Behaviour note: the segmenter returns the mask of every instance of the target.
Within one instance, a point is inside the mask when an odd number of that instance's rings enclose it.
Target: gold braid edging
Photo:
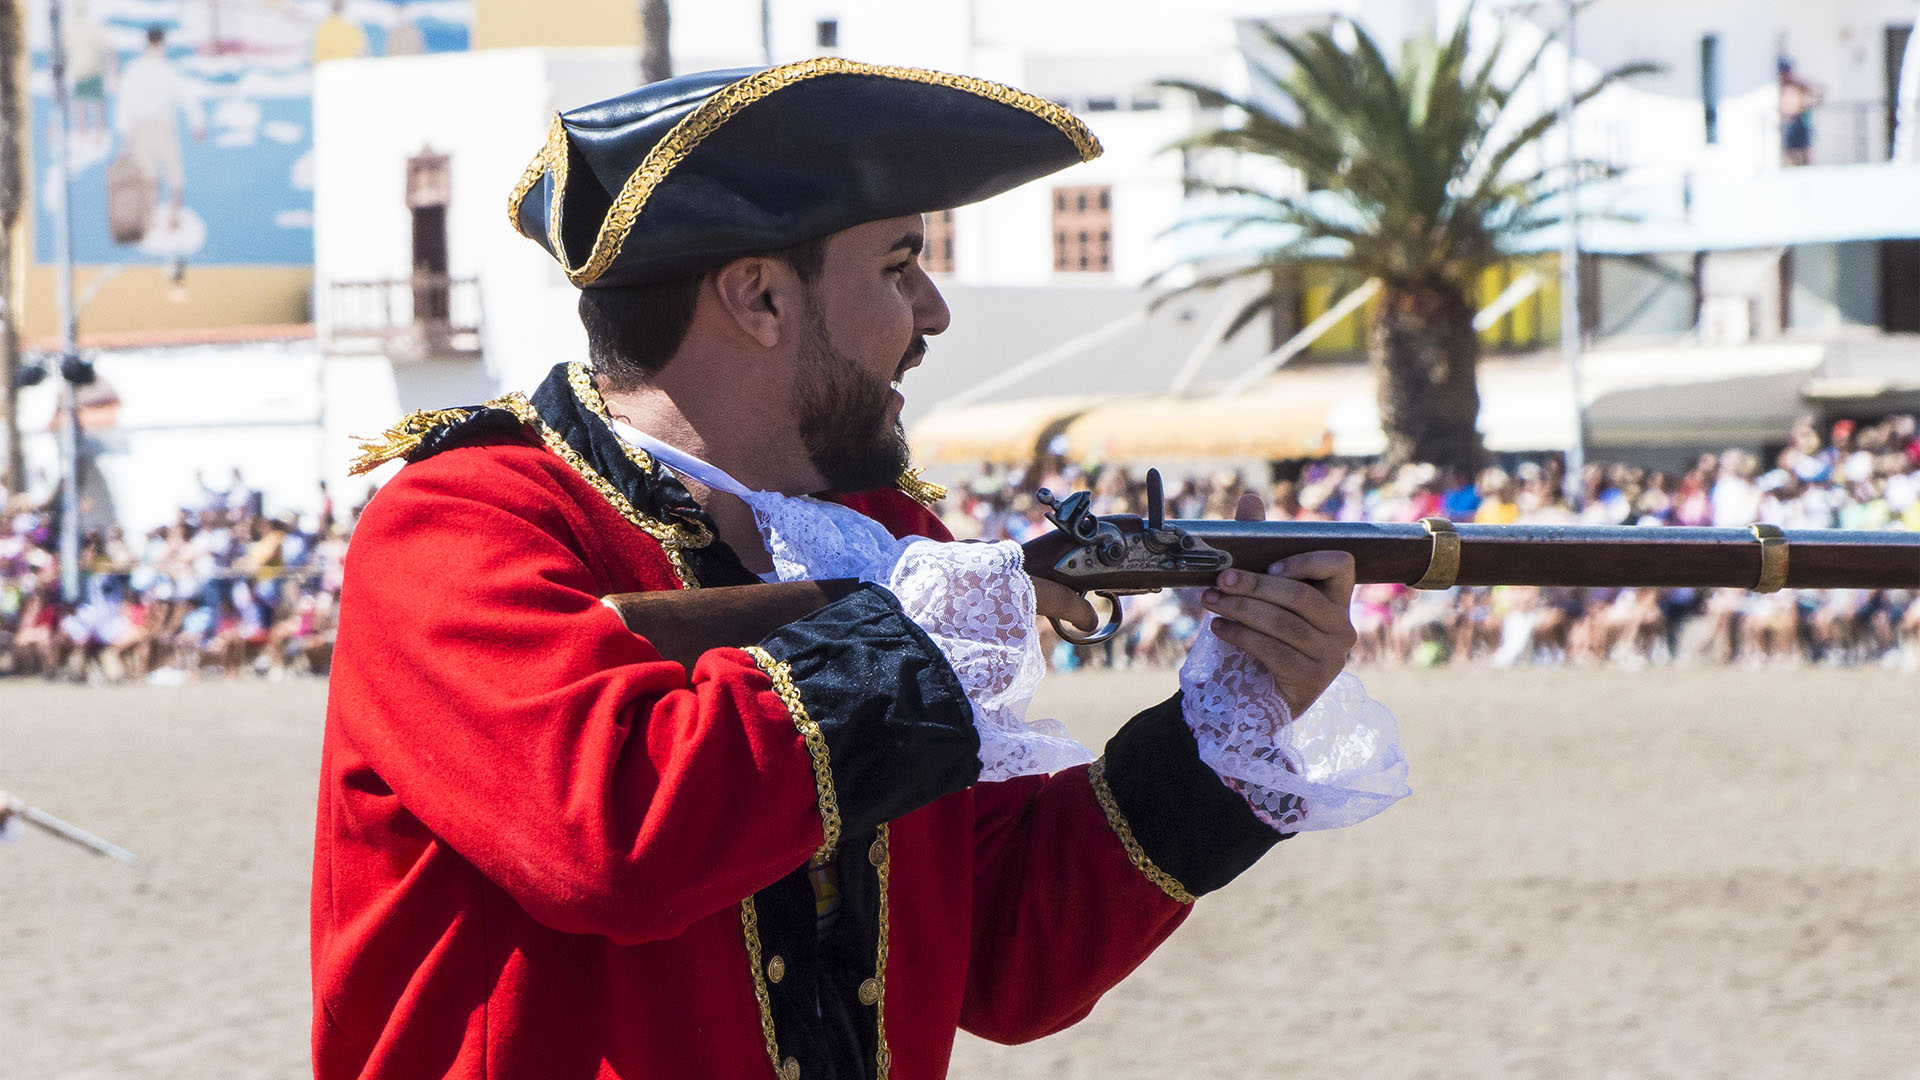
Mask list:
[[[495,403],[512,411],[525,423],[535,428],[546,447],[577,473],[629,522],[660,543],[676,575],[686,588],[699,588],[699,583],[684,553],[684,549],[703,547],[712,541],[712,533],[703,527],[687,528],[666,523],[642,514],[613,484],[597,471],[543,419],[524,397],[515,392]]]
[[[909,467],[896,481],[896,487],[905,494],[928,509],[947,498],[949,493],[947,487],[922,479],[924,469]]]
[[[612,424],[612,416],[594,381],[594,371],[589,364],[575,361],[569,364],[567,374],[569,385],[581,406],[604,422]],[[654,467],[654,461],[648,452],[622,439],[618,439],[619,444],[629,460],[644,472],[651,472]]]
[[[486,403],[478,408],[505,410],[538,433],[544,445],[600,494],[623,518],[661,544],[677,577],[686,588],[699,588],[699,583],[683,551],[706,546],[713,538],[711,531],[700,525],[673,525],[642,514],[612,483],[599,473],[544,420],[525,397],[516,391]],[[414,452],[433,430],[464,419],[477,410],[450,409],[413,412],[378,439],[362,439],[361,452],[350,468],[350,474],[359,475]]]
[[[741,920],[750,965],[754,994],[760,1018],[764,1046],[776,1077],[784,1076],[779,1052],[766,976],[763,964],[763,951],[757,923],[757,912],[754,897],[750,895],[741,901]]]
[[[878,882],[878,920],[874,1006],[876,1010],[876,1080],[888,1080],[891,1064],[891,1055],[886,1035],[885,1014],[885,988],[890,946],[889,939],[889,888],[891,851],[889,824],[881,823],[877,827],[878,858],[872,860],[876,867]]]
[[[546,142],[526,168],[511,193],[508,207],[510,222],[516,232],[526,235],[520,220],[520,209],[525,198],[549,170],[557,158],[562,162],[561,169],[565,168],[566,135],[561,118],[557,112],[551,121]],[[550,204],[549,218],[553,217],[553,208]]]
[[[566,152],[564,130],[557,151],[551,140],[535,163],[555,170],[555,188],[549,215],[549,232],[556,257],[574,285],[585,286],[604,274],[617,258],[626,238],[652,193],[688,153],[741,110],[783,88],[815,77],[844,74],[877,76],[961,90],[1031,113],[1053,125],[1074,143],[1082,161],[1090,161],[1103,151],[1087,126],[1061,105],[1004,85],[981,79],[915,68],[871,65],[836,57],[820,57],[770,68],[732,83],[711,95],[665,134],[623,184],[601,224],[586,262],[577,269],[571,266],[558,240],[558,206],[564,194]],[[517,187],[513,210],[517,222],[519,200],[526,192]]]
[[[1154,864],[1135,837],[1106,782],[1106,762],[1103,755],[1089,767],[1088,778],[1095,797],[1106,817],[1108,824],[1119,840],[1132,864],[1151,882],[1161,889],[1168,897],[1182,904],[1192,904],[1197,899],[1177,879]]]
[[[842,821],[837,802],[827,745],[819,726],[809,715],[792,678],[789,665],[759,647],[747,647],[746,651],[772,682],[773,689],[786,707],[812,758],[818,808],[822,819],[823,841],[814,858],[830,857],[841,839]]]
[[[662,540],[677,573],[689,587],[698,587],[690,565],[686,562],[683,549],[705,547],[713,541],[713,533],[703,524],[683,522],[677,525],[660,524],[667,528],[676,530],[680,539],[671,544]],[[568,383],[578,402],[603,422],[611,424],[611,417],[605,402],[594,383],[594,374],[590,365],[578,361],[568,364]],[[624,454],[643,473],[650,473],[655,466],[651,455],[621,438],[615,438]]]
[[[876,1007],[876,1080],[889,1080],[892,1056],[887,1041],[885,1022],[885,983],[890,951],[890,907],[889,894],[891,849],[889,825],[880,823],[871,856],[878,880],[877,935],[873,1002],[862,1002]],[[743,933],[764,1047],[776,1079],[791,1080],[799,1075],[796,1062],[782,1060],[773,1016],[762,942],[758,929],[757,906],[752,895],[742,900],[740,908]]]

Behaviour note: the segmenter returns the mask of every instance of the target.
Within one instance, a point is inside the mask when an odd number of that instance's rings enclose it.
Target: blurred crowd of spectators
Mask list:
[[[1659,472],[1621,464],[1589,464],[1569,499],[1560,458],[1522,462],[1469,477],[1414,464],[1389,473],[1377,465],[1315,463],[1260,493],[1271,520],[1410,522],[1437,515],[1457,522],[1738,527],[1765,521],[1785,528],[1920,529],[1920,441],[1913,416],[1897,416],[1864,428],[1843,420],[1824,433],[1806,419],[1792,427],[1785,449],[1767,463],[1739,449],[1703,456],[1685,471]],[[1352,601],[1359,663],[1599,664],[1740,663],[1745,665],[1882,663],[1920,669],[1920,607],[1913,591],[1787,590],[1761,595],[1742,590],[1458,588],[1436,593],[1378,584],[1358,587]],[[1098,513],[1144,513],[1144,477],[1121,468],[1086,468],[1055,462],[1006,472],[985,468],[948,500],[946,521],[957,536],[1026,540],[1053,527],[1029,493],[1038,485],[1060,492],[1089,488]],[[1112,643],[1092,648],[1051,647],[1054,667],[1164,663],[1181,657],[1201,615],[1193,590],[1129,598],[1127,623]],[[1244,489],[1241,477],[1191,478],[1166,493],[1168,517],[1230,517]]]
[[[184,682],[205,676],[326,674],[331,654],[333,623],[351,520],[337,515],[323,485],[313,513],[266,514],[259,493],[247,487],[237,469],[226,487],[217,489],[196,476],[191,494],[183,500],[173,523],[130,537],[117,526],[85,534],[79,546],[78,603],[63,602],[55,502],[38,503],[26,496],[0,497],[0,676],[39,676],[101,683],[136,681],[163,684]]]
[[[268,514],[237,471],[222,489],[197,478],[172,523],[129,538],[116,527],[86,535],[80,547],[79,603],[62,603],[55,506],[0,492],[0,674],[98,681],[184,682],[207,675],[325,675],[353,511],[337,512],[323,485],[312,512]],[[1901,415],[1863,428],[1843,421],[1824,434],[1805,420],[1791,430],[1786,448],[1767,464],[1738,449],[1702,457],[1684,472],[1666,473],[1619,464],[1587,465],[1570,500],[1557,456],[1463,477],[1414,464],[1389,473],[1376,464],[1312,463],[1260,494],[1274,520],[1409,521],[1436,515],[1462,522],[1740,526],[1767,521],[1788,528],[1920,529],[1920,441],[1914,418]],[[1396,585],[1364,585],[1353,596],[1357,663],[1442,664],[1882,663],[1920,669],[1920,606],[1913,591],[1809,590],[1756,594],[1740,590],[1463,588],[1427,593]],[[1144,512],[1144,474],[1056,462],[1014,470],[984,469],[943,505],[956,536],[1026,540],[1052,527],[1031,491],[1091,489],[1096,513]],[[1201,622],[1195,589],[1129,598],[1125,627],[1112,642],[1088,649],[1049,643],[1054,667],[1177,663]],[[1232,474],[1188,478],[1166,493],[1169,517],[1231,517],[1245,486]]]

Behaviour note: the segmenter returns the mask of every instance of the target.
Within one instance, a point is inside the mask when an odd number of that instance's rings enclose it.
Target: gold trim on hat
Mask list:
[[[567,146],[563,127],[557,119],[546,144],[528,167],[510,202],[510,213],[519,231],[519,205],[539,177],[551,170],[554,180],[548,216],[549,243],[556,259],[576,286],[587,286],[612,266],[649,196],[690,151],[741,110],[780,89],[818,76],[850,74],[875,76],[965,91],[1031,113],[1056,127],[1074,143],[1082,161],[1090,161],[1102,152],[1100,144],[1083,122],[1058,104],[989,80],[914,68],[872,65],[836,57],[820,57],[766,69],[721,88],[668,130],[624,183],[603,220],[585,264],[571,267],[558,230],[566,180]]]
[[[548,172],[556,155],[564,159],[566,144],[564,125],[560,115],[556,112],[550,124],[547,139],[541,150],[528,165],[512,191],[509,202],[509,216],[512,227],[523,236],[527,235],[520,221],[520,211],[524,199]]]

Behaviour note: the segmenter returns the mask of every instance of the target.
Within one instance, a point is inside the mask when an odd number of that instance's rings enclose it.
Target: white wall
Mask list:
[[[412,410],[476,404],[510,390],[530,391],[554,364],[584,356],[584,338],[573,310],[578,293],[538,244],[519,235],[507,218],[507,199],[526,166],[543,145],[553,114],[633,88],[633,58],[627,49],[518,49],[333,63],[318,68],[315,93],[316,285],[323,313],[330,282],[405,278],[411,259],[410,213],[404,199],[405,161],[427,147],[450,156],[452,193],[448,211],[450,273],[479,279],[483,322],[481,359],[393,362],[378,354],[331,349],[326,375],[329,472],[340,475],[355,451],[351,437],[378,433]]]
[[[268,513],[316,511],[325,459],[320,351],[314,340],[109,350],[92,354],[98,374],[117,391],[120,401],[118,426],[94,434],[100,453],[96,461],[109,486],[118,520],[129,532],[171,522],[197,471],[221,488],[237,467],[248,485],[263,492]],[[58,477],[58,444],[52,433],[58,410],[57,380],[49,380],[21,395],[21,419],[30,474]]]
[[[1604,70],[1641,59],[1664,64],[1665,73],[1633,80],[1629,91],[1597,100],[1582,119],[1579,141],[1587,151],[1606,149],[1622,164],[1702,174],[1746,175],[1779,167],[1776,58],[1790,56],[1801,76],[1823,87],[1828,106],[1815,115],[1815,161],[1841,162],[1853,151],[1846,127],[1849,103],[1877,103],[1884,94],[1882,36],[1886,26],[1914,25],[1920,6],[1909,0],[1689,0],[1602,0],[1583,11],[1578,22],[1576,78],[1584,82]],[[1701,99],[1701,40],[1710,33],[1718,38],[1720,89],[1718,144],[1706,144]],[[1532,39],[1561,27],[1560,4],[1547,4],[1515,17]],[[1542,65],[1543,85],[1536,90],[1549,103],[1562,84],[1561,53],[1556,45]],[[1456,18],[1462,0],[1441,3],[1443,19]],[[1490,26],[1502,16],[1482,4],[1479,15]]]

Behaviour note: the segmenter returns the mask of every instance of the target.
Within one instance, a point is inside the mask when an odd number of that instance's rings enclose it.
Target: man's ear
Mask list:
[[[713,285],[719,308],[729,322],[764,348],[776,348],[790,333],[793,320],[798,318],[802,308],[798,277],[782,260],[766,257],[748,257],[734,260],[713,273]]]

